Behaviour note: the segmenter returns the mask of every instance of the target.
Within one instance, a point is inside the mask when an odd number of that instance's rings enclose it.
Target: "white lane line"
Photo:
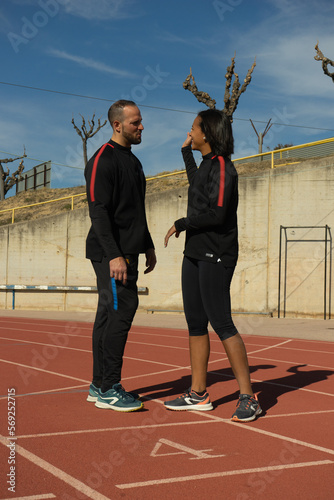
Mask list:
[[[180,368],[179,365],[172,364],[164,362],[160,362],[149,359],[148,360],[146,359],[138,358],[127,356],[123,356],[124,359],[136,361],[150,364],[154,364],[166,366],[173,367],[173,369],[178,369]],[[138,378],[138,374],[137,376],[134,378]],[[124,380],[126,379],[121,379]]]
[[[26,365],[1,359],[0,358],[0,362],[2,362],[29,369],[40,371],[52,375],[56,375],[64,378],[68,378],[72,380],[77,380],[89,384],[91,383],[91,381],[63,374]],[[126,377],[123,380],[139,379],[138,378],[175,372],[181,370],[190,370],[190,366],[183,367],[183,366],[168,365],[167,363],[156,362],[165,366],[176,366],[170,369],[152,373],[152,372],[138,376],[138,374],[134,376]],[[333,397],[334,394],[327,393],[309,389],[280,384],[274,382],[266,381],[261,380],[252,378],[253,382],[261,383],[269,385],[281,386],[282,387],[289,388],[293,390],[299,390],[316,394],[329,396]],[[149,363],[150,361],[134,358],[130,358],[135,360]],[[226,357],[220,360],[209,362],[209,364],[227,359]],[[223,376],[228,376],[214,372],[210,370],[210,373],[214,373]],[[235,377],[230,376],[231,380]]]
[[[272,349],[277,348],[287,343],[295,341],[293,339],[289,339],[282,342],[270,346],[266,346],[260,349],[253,351],[247,351],[248,356],[252,356],[257,353]],[[169,345],[164,345],[148,343],[137,342],[129,340],[128,339],[128,343],[151,346],[156,347],[169,348],[173,349],[173,348],[181,350],[188,350],[188,347],[176,347]],[[80,337],[89,338],[86,336],[80,335],[67,333],[41,332],[39,331],[22,329],[22,332],[45,333],[53,335],[75,337]],[[280,360],[265,358],[271,361],[286,363],[296,363],[291,361]],[[209,362],[211,363],[220,361],[228,359],[227,357],[217,360],[213,360]],[[211,351],[212,354],[221,354],[221,351]],[[308,364],[308,366],[316,367],[321,368],[323,366],[316,365],[312,365]],[[20,339],[16,339],[17,341],[22,342],[31,342],[29,341],[25,341]],[[9,340],[13,340],[12,338],[2,337],[4,339]],[[324,367],[322,368],[329,369],[334,369],[331,367]],[[86,352],[92,352],[89,350],[80,350]],[[256,356],[255,356],[255,358],[264,359]],[[59,347],[61,346],[55,345],[51,345],[53,346]],[[9,330],[12,328],[8,328],[5,330]],[[11,330],[16,330],[15,328]],[[49,345],[48,343],[44,345]],[[74,347],[70,349],[75,349]]]
[[[312,349],[313,350],[299,348],[293,347],[285,348],[287,347],[282,347],[283,350],[289,350],[289,352],[294,351],[296,351],[301,352],[305,354],[308,353],[313,354],[315,353],[332,355],[334,354],[334,350],[333,352],[329,351],[324,351]],[[293,341],[292,338],[291,341]]]
[[[39,495],[36,495],[20,497],[12,497],[2,500],[42,500],[51,498],[55,498],[57,497],[53,494],[43,494]]]
[[[279,363],[291,364],[295,366],[305,366],[305,363],[304,363],[293,361],[279,359],[265,358],[260,357],[251,355],[254,359],[258,359],[262,361],[269,361]],[[321,369],[326,370],[334,370],[334,366],[329,367],[321,365],[316,365],[307,363],[306,366],[308,367]]]
[[[186,426],[191,425],[221,423],[221,421],[216,421],[198,420],[200,421],[182,422],[174,422],[158,424],[154,424],[131,426],[117,427],[97,429],[89,429],[70,431],[62,431],[50,433],[46,433],[26,435],[16,435],[17,439],[44,438],[42,437],[54,437],[70,435],[87,434],[105,432],[120,432],[128,430],[146,429],[150,429],[171,427]]]
[[[0,328],[2,327],[1,324],[4,323],[18,324],[20,325],[25,324],[29,324],[29,326],[51,326],[55,327],[59,326],[61,328],[62,324],[71,325],[76,325],[80,324],[80,328],[84,328],[88,329],[92,331],[92,327],[94,320],[88,322],[86,321],[60,319],[62,320],[47,320],[34,318],[28,319],[30,318],[16,318],[8,316],[6,317],[0,316]]]
[[[62,346],[58,344],[54,343],[52,344],[40,342],[31,341],[13,338],[0,337],[0,339],[11,341],[15,342],[16,341],[21,343],[38,345],[62,349],[74,350],[75,351],[91,353],[91,348],[90,350],[77,348],[66,346]],[[59,334],[54,334],[57,335]]]
[[[328,413],[333,413],[334,411],[334,410],[323,410],[321,411],[306,412],[296,413],[281,414],[275,415],[266,415],[265,417],[266,419],[270,418],[285,417],[301,416],[312,415],[318,415],[322,414],[324,415]]]
[[[279,347],[280,346],[289,342],[290,342],[290,340],[286,340],[286,341],[275,344],[271,346],[267,346],[263,348],[259,349],[255,351],[247,351],[247,356],[252,356],[256,353],[262,352],[268,350]],[[227,356],[224,357],[219,359],[209,361],[209,364],[220,362],[227,360],[228,360]],[[211,351],[211,353],[220,354],[220,351],[219,353],[217,352]]]
[[[72,350],[82,352],[91,353],[91,350],[87,350],[75,348],[64,346],[60,346],[57,344],[49,344],[18,339],[8,338],[4,337],[0,337],[0,339],[23,342],[29,344],[34,344],[52,347]],[[296,363],[291,361],[277,360],[266,358],[259,358],[253,354],[261,352],[277,347],[291,341],[289,340],[284,342],[260,349],[252,352],[248,352],[248,357],[254,357],[258,359],[264,359],[270,361],[286,363]],[[177,365],[159,362],[151,360],[146,360],[135,358],[125,356],[124,359],[129,359],[137,361],[146,362],[167,366],[171,366],[177,368],[184,368],[188,369],[191,367],[182,367]],[[168,346],[128,341],[128,343],[134,343],[142,345],[148,345],[158,347],[164,347],[175,348],[172,346]],[[227,356],[219,359],[209,361],[209,364],[220,362],[227,360]],[[318,366],[320,365],[311,365],[307,364],[307,366],[320,368],[327,369],[331,369],[333,368]],[[180,347],[174,347],[177,349],[188,350],[188,347],[184,348]],[[211,351],[211,354],[220,354],[220,352]],[[76,336],[75,334],[70,336]]]
[[[242,429],[264,435],[284,441],[287,441],[292,443],[329,454],[334,456],[334,450],[316,445],[300,440],[292,438],[279,434],[278,434],[248,425],[244,424],[237,423],[230,420],[223,419],[219,417],[213,415],[209,415],[208,412],[204,412],[192,411],[197,414],[203,413],[203,417],[205,417],[211,420],[218,420],[223,422],[229,425],[236,426],[241,426]],[[155,400],[162,404],[164,403],[159,400]]]
[[[42,320],[38,322],[29,321],[27,324],[30,326],[45,326],[62,327],[60,323],[73,326],[73,329],[87,330],[92,331],[93,320],[88,322],[80,320],[52,320],[45,322]],[[183,332],[180,334],[176,334],[172,336],[173,338],[184,339],[184,332],[187,332],[187,328],[172,328],[156,326],[140,325],[133,324],[132,329],[140,328],[169,330]],[[16,330],[25,332],[25,329],[21,329],[8,327],[4,327],[1,324],[3,322],[22,325],[27,318],[21,320],[12,318],[8,316],[7,318],[0,317],[0,331],[2,328],[5,330]],[[242,337],[247,341],[256,339],[259,341],[266,339],[278,340],[282,337],[277,336],[255,335],[245,333],[241,333]],[[317,346],[326,344],[333,345],[333,342],[329,341],[322,341],[298,338],[291,337],[289,340],[296,343],[302,343],[317,344]],[[133,331],[132,333],[138,335],[147,335],[156,336],[156,333],[144,332],[137,332]],[[54,332],[41,332],[38,330],[28,330],[37,333],[56,333]],[[74,336],[78,336],[90,339],[90,335],[71,335]],[[291,348],[291,350],[300,350],[308,352],[308,349]],[[212,338],[211,341],[221,343],[219,339]],[[171,335],[165,334],[161,334],[161,336],[171,338]],[[312,351],[309,352],[323,352],[328,354],[328,351]],[[58,334],[68,335],[70,334],[55,332]],[[214,331],[210,330],[210,333],[214,335]],[[333,354],[331,351],[329,354]]]
[[[284,384],[274,383],[276,382],[259,379],[257,379],[252,377],[252,384],[254,383],[258,383],[275,386],[282,387],[293,390],[294,391],[298,390],[299,391],[309,392],[313,394],[323,395],[333,397],[334,395],[333,393],[328,393],[316,390],[308,389],[304,387],[300,387]],[[208,373],[227,378],[231,379],[235,379],[236,378],[232,375],[224,374],[210,370]],[[306,374],[309,372],[305,372]]]
[[[287,389],[296,390],[300,391],[307,392],[314,394],[327,396],[334,397],[334,394],[330,393],[328,393],[316,390],[308,389],[304,387],[300,387],[283,384],[281,384],[269,381],[256,381],[256,379],[252,379],[253,381],[265,384],[270,385],[287,388]]]
[[[166,348],[178,350],[189,350],[189,346],[181,347],[176,346],[144,342],[136,341],[128,339],[127,344],[132,344],[150,346],[158,348]],[[271,349],[278,347],[292,341],[287,339],[286,341],[275,344],[271,346],[266,346],[253,352],[249,352],[249,355]],[[11,340],[21,342],[50,346],[54,347],[56,344],[45,344],[37,342],[23,340],[4,337],[0,337],[0,339],[7,340]],[[83,337],[80,335],[66,333],[38,332],[31,330],[27,330],[22,330],[23,332],[46,333],[56,335],[68,336],[73,337]],[[86,350],[74,348],[69,348],[66,346],[58,346],[58,344],[55,346],[85,352],[91,352],[90,350]],[[211,351],[212,354],[221,354],[221,351]]]
[[[88,497],[94,500],[110,500],[109,498],[99,493],[88,486],[62,470],[54,466],[48,462],[27,450],[20,445],[16,445],[15,448],[16,453],[22,456],[31,462],[35,465],[43,469],[79,492],[84,494]],[[8,439],[0,434],[0,441],[5,447],[8,443]]]
[[[34,370],[38,371],[52,375],[55,375],[60,377],[67,378],[73,380],[75,380],[89,384],[92,382],[87,380],[86,380],[71,376],[70,376],[56,372],[51,371],[35,367],[28,365],[21,364],[16,362],[9,361],[2,359],[0,359],[0,363],[1,362],[21,367],[32,370]]]
[[[87,335],[82,335],[64,332],[59,332],[45,331],[39,330],[33,329],[35,330],[30,330],[26,328],[16,328],[6,327],[5,330],[6,332],[10,330],[17,332],[28,333],[43,334],[56,335],[60,336],[61,335],[71,337],[77,337],[84,338],[91,341],[91,336]]]
[[[81,384],[81,385],[59,388],[33,392],[20,394],[16,394],[14,398],[29,396],[42,395],[46,395],[57,392],[65,392],[70,391],[74,389],[85,388],[87,388],[87,384]],[[7,395],[3,397],[0,397],[0,400],[6,399],[7,401],[8,397]]]
[[[257,356],[255,356],[251,353],[247,353],[248,357],[252,357],[252,358],[261,360],[262,361],[269,361],[277,363],[290,364],[297,366],[307,366],[307,367],[320,369],[327,370],[334,370],[334,367],[329,367],[321,365],[316,365],[307,363],[307,364],[294,361],[288,361],[280,359],[264,358]],[[225,361],[229,358],[225,357],[223,358],[208,361],[210,362],[208,363],[210,364]]]
[[[185,350],[189,351],[189,346],[181,347],[170,345],[157,344],[153,343],[144,342],[129,340],[128,339],[127,343],[146,346],[151,346],[157,348],[162,348],[166,349],[166,348],[170,349],[181,350]]]
[[[61,346],[57,344],[52,344],[39,342],[16,339],[12,338],[0,337],[0,339],[2,339],[10,341],[17,341],[21,343],[38,345],[43,346],[56,348],[81,352],[85,352],[91,354],[92,351],[90,350],[81,349],[67,346]],[[178,365],[159,362],[157,361],[140,359],[138,358],[134,358],[125,356],[122,358],[149,363],[157,364],[161,365],[174,367],[178,367]]]
[[[120,489],[127,489],[148,486],[188,481],[208,479],[246,474],[265,472],[298,468],[310,467],[333,464],[334,462],[330,460],[325,460],[323,461],[304,462],[293,464],[281,465],[247,469],[220,472],[186,476],[161,479],[132,483],[119,484],[114,486]]]
[[[181,371],[186,369],[187,370],[189,371],[190,370],[190,366],[186,367],[181,366],[175,368],[164,370],[156,372],[143,374],[139,375],[138,374],[134,376],[122,377],[122,380],[129,380],[134,379],[139,380],[137,379],[147,377],[154,376],[169,373],[173,373],[181,370]]]
[[[277,348],[281,346],[291,342],[291,339],[284,341],[277,344],[274,344],[270,346],[265,346],[267,347],[263,348],[253,351],[248,351],[247,349],[247,355],[252,355],[256,353],[261,352],[272,349]]]
[[[120,432],[128,430],[135,430],[139,429],[175,427],[181,426],[221,423],[230,423],[230,418],[225,419],[221,417],[214,420],[205,420],[182,422],[173,422],[157,424],[138,425],[130,426],[117,427],[94,429],[87,429],[67,431],[62,431],[49,433],[45,433],[25,435],[16,435],[17,439],[25,439],[49,437],[53,437],[82,434],[87,434],[105,432]],[[334,410],[324,410],[322,411],[307,412],[273,415],[266,415],[266,419],[270,418],[289,417],[311,415],[318,414],[316,415],[321,415],[334,412]],[[150,401],[161,403],[161,401],[159,400],[154,399]],[[203,417],[203,411],[199,415]],[[200,412],[195,412],[198,416]]]

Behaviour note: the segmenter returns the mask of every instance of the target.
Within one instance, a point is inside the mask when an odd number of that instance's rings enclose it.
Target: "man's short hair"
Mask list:
[[[115,102],[110,106],[108,113],[108,119],[110,123],[110,124],[113,128],[113,123],[115,120],[122,121],[124,108],[127,106],[136,107],[137,107],[136,103],[134,101],[122,99]]]

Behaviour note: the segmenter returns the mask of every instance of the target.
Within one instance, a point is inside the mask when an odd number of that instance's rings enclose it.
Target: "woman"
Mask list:
[[[192,377],[192,385],[187,391],[176,399],[164,403],[167,409],[176,410],[209,410],[213,408],[206,387],[206,379],[210,348],[208,329],[209,321],[222,342],[240,389],[240,396],[232,420],[246,422],[254,420],[262,411],[251,386],[247,356],[245,346],[232,320],[230,298],[230,285],[238,255],[237,207],[238,203],[238,180],[237,173],[230,159],[233,149],[233,138],[230,120],[222,111],[211,109],[200,112],[194,121],[191,129],[181,149],[186,168],[189,184],[187,217],[177,220],[169,230],[165,238],[165,248],[173,233],[177,238],[181,231],[186,231],[186,238],[182,271],[182,288],[184,309],[189,331],[189,341]],[[191,149],[200,151],[203,158],[198,169]]]

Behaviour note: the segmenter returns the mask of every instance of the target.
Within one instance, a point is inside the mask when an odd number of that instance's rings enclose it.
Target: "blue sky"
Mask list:
[[[0,103],[0,158],[21,154],[24,146],[29,159],[25,160],[26,171],[42,161],[53,161],[52,187],[78,186],[84,184],[81,140],[71,125],[72,116],[79,125],[80,115],[105,119],[110,105],[119,98],[135,99],[141,109],[145,129],[142,144],[133,148],[134,153],[140,158],[147,176],[183,168],[180,147],[198,111],[206,107],[181,86],[191,67],[199,89],[208,92],[217,102],[217,107],[223,109],[226,69],[236,51],[236,70],[242,82],[256,55],[256,65],[250,85],[241,97],[234,116],[235,158],[256,153],[258,149],[257,138],[249,120],[251,118],[259,133],[263,131],[270,118],[274,124],[264,139],[264,150],[272,149],[279,143],[300,144],[334,136],[334,83],[322,70],[321,63],[314,60],[316,41],[327,58],[334,59],[334,4],[332,0],[307,1],[303,0],[177,0],[2,0],[0,8],[1,64]],[[111,130],[108,123],[89,143],[89,155],[110,138]],[[47,92],[25,88],[31,87],[55,91]]]

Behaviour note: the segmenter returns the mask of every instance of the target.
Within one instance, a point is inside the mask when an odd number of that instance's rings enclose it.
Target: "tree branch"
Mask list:
[[[23,159],[27,156],[25,150],[24,146],[24,154],[20,156],[13,158],[0,159],[0,200],[4,199],[7,192],[19,181],[23,179],[21,174],[24,169],[24,161]],[[5,171],[2,164],[6,164],[11,163],[20,159],[21,161],[17,169],[14,173],[10,175],[9,169],[8,165],[6,171]]]
[[[86,164],[88,160],[87,155],[87,143],[88,139],[94,136],[107,122],[106,119],[101,126],[100,117],[98,120],[98,126],[94,132],[95,123],[94,118],[95,120],[95,113],[94,113],[91,120],[88,120],[89,129],[87,129],[85,118],[80,114],[82,121],[81,130],[77,127],[74,121],[74,119],[72,116],[72,123],[76,131],[81,138],[83,147],[83,151],[84,163]]]
[[[241,94],[245,92],[248,85],[250,84],[253,71],[256,65],[256,57],[253,63],[247,74],[243,84],[240,89],[240,83],[238,74],[235,71],[235,53],[231,60],[231,64],[227,67],[227,71],[225,75],[226,80],[224,98],[224,111],[226,115],[230,117],[231,123],[233,120],[233,114],[237,107],[239,100]],[[208,93],[201,91],[199,91],[196,84],[190,67],[190,73],[183,83],[183,88],[192,92],[199,102],[203,102],[207,106],[213,110],[216,106],[216,101],[210,97]],[[235,78],[232,85],[233,76]]]
[[[190,69],[190,73],[183,83],[183,88],[192,92],[199,102],[202,102],[207,106],[212,109],[214,109],[216,104],[216,101],[210,97],[211,96],[207,93],[202,91],[198,91],[198,89],[193,76],[191,68]]]
[[[256,57],[251,67],[248,71],[243,84],[240,89],[240,83],[238,74],[234,71],[235,63],[235,54],[232,60],[232,64],[227,68],[225,93],[224,98],[225,108],[224,106],[224,111],[230,118],[233,122],[233,114],[237,107],[241,94],[245,92],[247,87],[251,81],[251,76],[256,65]],[[235,79],[232,88],[231,97],[230,94],[230,88],[233,74]]]
[[[23,165],[24,160],[22,159],[16,171],[10,176],[9,175],[9,170],[7,173],[7,177],[4,182],[4,186],[5,194],[15,185],[20,181],[23,180],[22,172],[24,169],[24,163]]]
[[[74,127],[78,134],[82,139],[83,141],[83,136],[81,131],[76,125],[74,121],[74,117],[73,116],[71,121]]]
[[[331,65],[334,69],[334,61],[330,59],[323,55],[323,54],[319,48],[318,44],[319,44],[318,40],[317,43],[315,47],[317,54],[314,58],[315,60],[323,62],[322,63],[322,68],[324,73],[331,78],[334,83],[334,71],[331,73],[328,68],[328,65]]]

